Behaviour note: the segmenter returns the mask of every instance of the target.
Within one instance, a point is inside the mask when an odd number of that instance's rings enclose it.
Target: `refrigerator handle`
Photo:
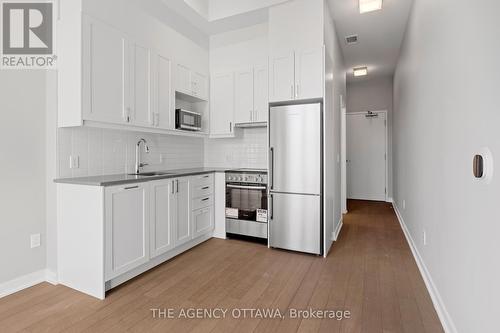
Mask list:
[[[273,220],[273,213],[274,207],[273,194],[270,194],[270,220]]]
[[[270,149],[270,188],[271,190],[274,189],[274,149],[272,146]]]

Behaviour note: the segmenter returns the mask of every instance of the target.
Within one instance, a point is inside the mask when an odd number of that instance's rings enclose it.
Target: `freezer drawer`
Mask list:
[[[252,221],[241,220],[233,219],[226,219],[226,232],[229,233],[248,236],[260,238],[267,238],[268,234],[266,229],[268,228],[267,223],[263,223]]]
[[[271,217],[269,221],[270,239],[270,246],[272,247],[315,254],[321,254],[321,196],[275,193],[271,193],[270,200]]]
[[[270,191],[279,192],[309,194],[320,194],[321,190],[322,141],[322,125],[321,104],[313,104],[295,105],[272,107],[270,111],[270,135],[269,139],[270,151]]]

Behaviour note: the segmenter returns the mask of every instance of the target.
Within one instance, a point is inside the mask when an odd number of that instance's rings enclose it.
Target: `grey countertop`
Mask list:
[[[191,169],[182,169],[161,171],[169,174],[154,176],[142,176],[125,174],[121,174],[97,176],[55,179],[54,182],[57,183],[81,185],[94,186],[110,186],[144,182],[165,179],[209,173],[222,172],[229,170],[230,169],[218,168],[195,168]]]

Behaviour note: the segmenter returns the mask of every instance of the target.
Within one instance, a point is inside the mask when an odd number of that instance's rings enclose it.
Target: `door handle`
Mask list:
[[[270,149],[270,189],[273,189],[274,187],[274,149],[272,146]]]
[[[273,207],[274,208],[273,196],[271,193],[270,198],[270,220],[273,220],[273,209],[274,211]]]

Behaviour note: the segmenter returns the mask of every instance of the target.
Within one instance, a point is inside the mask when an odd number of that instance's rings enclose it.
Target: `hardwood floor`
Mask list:
[[[351,201],[340,237],[326,259],[313,256],[269,249],[265,246],[241,241],[213,239],[111,291],[105,301],[99,301],[62,286],[54,286],[44,283],[4,298],[0,300],[0,332],[7,332],[201,332],[399,332],[439,332],[443,331],[415,262],[390,204],[358,201]],[[351,319],[292,319],[288,317],[288,309],[309,309],[350,311]],[[181,308],[229,309],[225,319],[188,319],[178,318]],[[231,317],[231,309],[279,309],[287,318],[263,319],[254,314],[252,318],[238,319]],[[160,309],[175,308],[175,319],[153,318],[152,308]]]

